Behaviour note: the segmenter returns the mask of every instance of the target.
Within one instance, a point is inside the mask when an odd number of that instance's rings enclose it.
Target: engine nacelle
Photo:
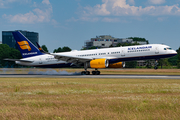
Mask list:
[[[124,68],[125,66],[125,62],[120,62],[112,64],[109,64],[109,60],[108,60],[104,58],[105,59],[99,59],[91,60],[89,66],[91,68],[97,68],[95,69],[104,68]]]
[[[107,68],[109,65],[109,61],[106,59],[94,59],[96,60],[91,60],[90,63],[90,67],[93,68],[98,68],[96,69],[101,68]]]
[[[108,68],[124,68],[125,66],[125,62],[117,62],[119,63],[109,64]]]

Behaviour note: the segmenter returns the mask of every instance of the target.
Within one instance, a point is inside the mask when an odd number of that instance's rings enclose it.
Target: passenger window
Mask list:
[[[166,50],[166,48],[163,49]]]

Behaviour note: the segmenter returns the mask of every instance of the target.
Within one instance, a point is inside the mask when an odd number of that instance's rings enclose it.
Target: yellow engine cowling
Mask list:
[[[90,63],[90,67],[93,68],[98,68],[96,69],[101,68],[107,68],[109,65],[109,61],[106,59],[94,59],[96,60],[91,60]]]
[[[124,68],[125,67],[125,63],[123,62],[117,62],[119,63],[109,64],[108,68]]]
[[[109,64],[109,60],[105,59],[94,59],[96,60],[91,60],[90,63],[90,68],[97,68],[95,69],[104,68],[124,68],[125,66],[125,62],[120,62],[112,64]]]

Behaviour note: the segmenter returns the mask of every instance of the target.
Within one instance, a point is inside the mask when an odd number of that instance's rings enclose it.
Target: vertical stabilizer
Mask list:
[[[30,43],[32,42],[28,40],[21,32],[17,31],[11,33],[13,34],[15,40],[16,40],[17,45],[20,51],[23,58],[31,57],[39,55],[41,55],[44,53],[41,53],[37,47],[32,43]]]

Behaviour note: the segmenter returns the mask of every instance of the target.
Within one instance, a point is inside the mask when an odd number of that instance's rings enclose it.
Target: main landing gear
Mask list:
[[[82,70],[81,75],[90,75],[90,73],[91,72],[87,71],[87,65],[85,63],[84,67],[85,71],[83,71]],[[96,68],[95,71],[92,71],[92,75],[100,75],[100,70],[99,72]]]
[[[96,68],[94,72],[93,70],[92,73],[94,75],[100,75],[100,70],[99,72]]]
[[[94,71],[92,71],[92,75],[100,75],[100,71],[98,71],[97,69]],[[90,75],[90,72],[88,71],[83,71],[82,70],[81,75]]]
[[[85,64],[84,62],[84,67],[85,71],[83,71],[82,70],[81,75],[90,75],[90,73],[91,72],[87,71],[88,65],[87,61]],[[100,75],[100,70],[99,72],[96,68],[95,71],[92,71],[92,75]]]
[[[90,75],[90,73],[91,72],[87,71],[88,65],[87,61],[85,64],[84,62],[84,67],[85,71],[83,71],[82,70],[81,75]]]

